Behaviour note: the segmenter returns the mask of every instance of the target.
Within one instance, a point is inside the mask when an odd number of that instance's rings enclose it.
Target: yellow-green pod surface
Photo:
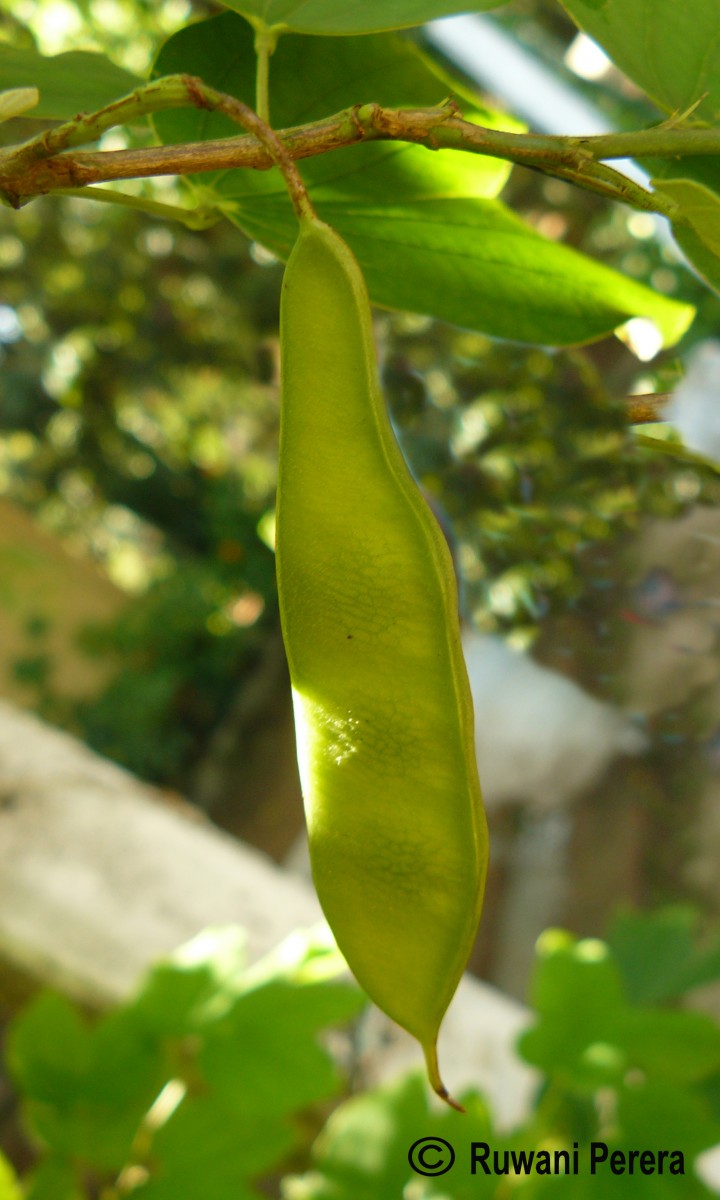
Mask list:
[[[341,237],[315,217],[305,217],[285,271],[281,303],[282,407],[276,542],[280,610],[293,690],[298,753],[314,880],[323,910],[350,968],[374,1002],[422,1043],[433,1088],[448,1099],[437,1070],[436,1041],[440,1023],[465,967],[479,920],[487,856],[487,837],[476,766],[471,696],[461,649],[453,568],[445,539],[416,486],[397,446],[379,387],[369,301],[360,267]]]

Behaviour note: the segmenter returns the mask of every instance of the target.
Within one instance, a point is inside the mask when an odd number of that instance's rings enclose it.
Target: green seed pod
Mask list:
[[[359,265],[341,237],[314,216],[305,214],[285,272],[281,305],[282,403],[277,525],[277,567],[281,617],[293,691],[298,754],[314,880],[323,910],[350,968],[373,1001],[422,1043],[432,1088],[449,1100],[438,1071],[436,1043],[440,1024],[467,962],[479,921],[487,857],[487,836],[476,766],[471,696],[460,643],[454,570],[445,540],[411,476],[393,434],[379,386],[369,300]]]

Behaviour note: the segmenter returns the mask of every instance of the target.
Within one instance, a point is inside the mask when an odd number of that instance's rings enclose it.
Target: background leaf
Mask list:
[[[96,1167],[118,1170],[124,1164],[140,1121],[163,1084],[163,1066],[156,1044],[139,1025],[130,1010],[120,1008],[94,1025],[86,1024],[69,1001],[49,993],[40,995],[13,1024],[8,1055],[14,1075],[24,1092],[27,1119],[37,1137],[61,1157],[80,1156]]]
[[[151,1179],[134,1194],[138,1200],[258,1200],[259,1193],[249,1182],[250,1178],[270,1171],[295,1146],[296,1137],[289,1123],[250,1113],[239,1123],[236,1114],[220,1099],[211,1094],[187,1097],[167,1123],[162,1126],[152,1142],[153,1168]],[[280,1093],[281,1081],[276,1078],[276,1088]]]
[[[72,1168],[67,1162],[52,1158],[44,1161],[32,1172],[27,1193],[26,1200],[87,1200],[86,1192],[79,1185]]]
[[[314,1169],[286,1193],[301,1196],[306,1200],[397,1200],[400,1196],[445,1197],[454,1200],[473,1200],[477,1197],[489,1198],[497,1194],[497,1181],[480,1173],[472,1175],[460,1167],[460,1155],[451,1176],[446,1175],[416,1190],[419,1176],[414,1176],[408,1164],[408,1150],[420,1135],[442,1137],[457,1147],[463,1145],[469,1128],[474,1140],[485,1139],[498,1148],[505,1143],[494,1137],[487,1103],[476,1092],[461,1096],[467,1113],[459,1114],[448,1109],[440,1110],[429,1102],[427,1085],[423,1076],[412,1073],[349,1099],[333,1113],[313,1148]]]
[[[720,940],[703,949],[696,947],[693,935],[698,923],[698,914],[688,906],[676,906],[655,912],[624,911],[616,917],[609,931],[607,941],[622,974],[626,994],[632,1003],[646,1003],[675,999],[692,988],[716,981],[720,976]]]
[[[150,1033],[157,1035],[184,1037],[198,1033],[206,1026],[222,1018],[243,989],[243,976],[246,965],[246,936],[241,927],[208,928],[149,971],[133,1004],[134,1015]]]
[[[627,1065],[622,1048],[622,1032],[627,1010],[619,973],[604,944],[595,940],[578,941],[564,931],[548,930],[539,939],[535,972],[532,988],[532,999],[538,1014],[537,1024],[521,1036],[518,1046],[523,1057],[548,1073],[584,1090],[615,1083],[622,1077]]]
[[[440,17],[461,13],[484,11],[501,6],[507,0],[472,0],[464,5],[456,0],[348,0],[341,4],[334,0],[222,0],[227,6],[252,21],[264,26],[279,25],[296,32],[326,35],[370,33],[416,26]]]
[[[98,52],[73,51],[50,57],[42,55],[30,49],[21,49],[0,41],[0,90],[36,86],[41,94],[38,104],[25,117],[59,120],[70,119],[79,112],[96,110],[131,91],[144,81],[117,65]]]

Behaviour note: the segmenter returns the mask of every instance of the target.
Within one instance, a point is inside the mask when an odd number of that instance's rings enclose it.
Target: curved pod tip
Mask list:
[[[430,1045],[422,1046],[425,1055],[428,1078],[431,1086],[438,1096],[456,1111],[465,1114],[467,1110],[449,1094],[440,1077],[436,1043],[434,1042]]]

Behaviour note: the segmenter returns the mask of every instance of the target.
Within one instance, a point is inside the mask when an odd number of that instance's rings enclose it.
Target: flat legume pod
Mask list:
[[[281,616],[293,690],[298,753],[314,878],[321,905],[350,968],[374,1002],[423,1044],[431,1085],[448,1100],[438,1072],[436,1043],[439,1026],[467,962],[479,919],[486,866],[487,838],[475,758],[471,696],[461,650],[454,574],[446,541],[411,476],[395,440],[379,387],[370,306],[361,270],[348,247],[334,231],[314,217],[305,215],[284,276],[281,306],[282,390],[280,469],[277,515],[277,566]]]

